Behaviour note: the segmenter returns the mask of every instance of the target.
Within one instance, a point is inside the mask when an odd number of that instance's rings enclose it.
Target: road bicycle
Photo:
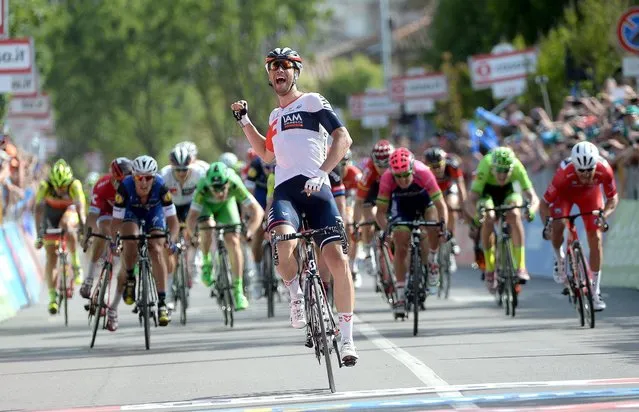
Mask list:
[[[59,309],[63,307],[65,326],[68,326],[68,301],[73,295],[73,277],[68,277],[69,270],[68,253],[66,241],[66,236],[67,232],[62,228],[47,228],[43,238],[43,242],[55,242],[56,248],[56,254],[58,258],[57,281],[58,294],[57,295],[58,313],[63,312]]]
[[[279,262],[277,245],[279,242],[300,239],[303,253],[299,257],[301,261],[301,269],[303,274],[300,278],[304,292],[306,317],[307,321],[307,336],[306,347],[315,348],[315,355],[320,364],[323,356],[327,372],[329,387],[332,393],[336,392],[331,361],[331,352],[336,353],[339,367],[343,366],[338,347],[337,338],[339,331],[317,269],[317,261],[315,250],[314,237],[326,235],[339,235],[343,254],[347,254],[348,250],[347,238],[343,222],[338,218],[338,225],[317,229],[309,229],[303,214],[303,223],[302,230],[297,233],[279,235],[272,231],[271,240],[273,252],[273,262],[277,266]],[[345,361],[344,366],[354,366],[356,359]]]

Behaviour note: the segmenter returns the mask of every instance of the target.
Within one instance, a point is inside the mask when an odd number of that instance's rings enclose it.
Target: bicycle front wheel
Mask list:
[[[274,301],[275,289],[277,286],[277,280],[274,275],[270,243],[265,243],[263,248],[262,263],[262,272],[266,297],[267,299],[267,317],[270,318],[274,317]]]
[[[575,259],[575,263],[577,267],[577,271],[579,274],[579,285],[580,295],[582,295],[584,320],[587,325],[591,328],[595,328],[595,315],[593,299],[592,286],[588,272],[587,266],[581,248],[574,248]],[[582,327],[584,324],[582,321]]]
[[[61,289],[60,287],[61,297],[64,309],[64,316],[65,326],[68,326],[68,290],[69,284],[68,286],[67,271],[67,264],[66,259],[63,254],[61,257]]]
[[[314,296],[314,303],[317,316],[312,319],[319,322],[319,328],[314,328],[315,330],[320,332],[321,351],[323,352],[327,373],[329,383],[329,387],[332,393],[336,391],[330,356],[331,345],[329,346],[326,323],[328,314],[331,309],[328,305],[319,277],[314,277],[312,285]]]
[[[419,313],[421,305],[420,296],[423,291],[424,284],[423,280],[424,276],[418,248],[414,248],[411,252],[411,268],[410,272],[412,277],[411,290],[412,288],[413,324],[413,334],[415,337],[418,333]]]
[[[502,268],[504,271],[505,278],[503,299],[505,299],[505,314],[515,318],[517,302],[516,303],[517,296],[515,288],[516,284],[515,279],[515,272],[513,263],[512,252],[509,243],[504,243],[503,249],[504,265]]]
[[[178,294],[178,298],[180,302],[180,323],[185,326],[187,322],[187,310],[189,305],[188,296],[188,287],[187,278],[186,261],[184,253],[181,253],[179,258],[178,279],[179,284],[177,290]]]
[[[149,268],[147,265],[141,265],[140,270],[140,280],[142,284],[142,291],[140,299],[141,303],[141,307],[139,308],[142,312],[143,324],[144,328],[145,344],[146,350],[150,350],[150,319],[149,296],[150,292],[149,277],[150,277]]]
[[[442,298],[442,294],[446,300],[449,296],[450,284],[450,256],[451,252],[450,241],[440,246],[438,260],[440,264],[440,285],[438,289],[438,298]]]
[[[96,312],[93,316],[93,325],[92,336],[90,344],[90,348],[93,348],[96,339],[97,333],[102,316],[102,318],[106,317],[106,311],[107,306],[104,302],[104,298],[109,286],[109,280],[111,277],[111,268],[109,263],[105,263],[100,275],[98,285],[97,302],[92,302],[92,306]],[[102,314],[103,308],[105,312],[104,315]]]
[[[234,326],[234,316],[235,304],[233,294],[232,279],[230,271],[230,265],[228,255],[225,249],[224,251],[220,251],[221,256],[220,277],[223,284],[222,284],[223,302],[223,308],[225,321],[225,325],[232,327]]]

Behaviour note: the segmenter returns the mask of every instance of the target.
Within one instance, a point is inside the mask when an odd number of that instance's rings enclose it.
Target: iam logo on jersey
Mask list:
[[[295,113],[291,114],[282,116],[282,122],[283,124],[282,129],[285,130],[295,128],[302,128],[303,126],[303,121],[302,117],[300,113]]]

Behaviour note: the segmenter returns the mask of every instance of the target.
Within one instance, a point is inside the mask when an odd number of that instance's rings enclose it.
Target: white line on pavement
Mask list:
[[[353,315],[353,321],[357,329],[372,343],[381,350],[392,356],[405,366],[420,380],[425,384],[429,386],[442,388],[436,392],[440,397],[464,397],[458,390],[446,389],[451,386],[433,371],[433,370],[420,360],[399,347],[386,338],[371,325],[361,320],[357,315]],[[463,405],[457,405],[457,409],[479,409],[475,404],[465,404]]]

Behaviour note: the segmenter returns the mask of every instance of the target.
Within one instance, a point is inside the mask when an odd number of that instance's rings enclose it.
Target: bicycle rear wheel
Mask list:
[[[588,275],[588,269],[582,252],[580,248],[574,248],[575,259],[575,263],[577,267],[577,271],[579,274],[579,285],[580,295],[583,295],[582,302],[583,300],[583,310],[585,323],[591,328],[595,328],[595,315],[591,281]],[[582,327],[584,324],[582,321]]]
[[[274,275],[272,259],[272,253],[270,243],[265,243],[263,247],[262,264],[262,273],[267,301],[267,317],[270,318],[274,317],[274,307],[275,289],[277,286],[277,280]]]
[[[140,280],[142,284],[141,303],[142,316],[144,329],[145,343],[146,350],[150,350],[150,320],[149,295],[150,291],[149,278],[150,275],[148,266],[144,265],[141,265],[140,270]]]
[[[413,334],[415,337],[418,333],[419,315],[421,304],[420,299],[420,295],[424,286],[423,283],[424,273],[423,275],[421,260],[419,256],[419,250],[415,247],[411,252],[411,268],[410,273],[412,277],[411,290],[412,295],[413,323]]]
[[[571,246],[568,250],[567,262],[570,266],[569,293],[569,299],[574,306],[577,313],[579,323],[582,328],[585,324],[584,312],[583,297],[582,290],[579,285],[580,283],[578,270],[575,264],[574,253]]]
[[[442,298],[441,297],[443,293],[445,299],[448,299],[449,295],[450,285],[450,252],[451,254],[450,240],[440,247],[439,252],[440,276],[440,285],[438,289],[438,298]]]
[[[319,321],[319,328],[314,329],[320,333],[319,340],[324,357],[330,389],[333,394],[336,391],[330,356],[331,346],[329,346],[327,333],[326,322],[324,315],[325,312],[328,315],[330,308],[323,292],[322,285],[318,277],[314,277],[313,280],[312,285],[314,296],[314,304],[317,316],[315,320]]]
[[[96,312],[93,316],[93,327],[92,336],[90,344],[90,348],[93,348],[96,339],[97,333],[102,316],[102,318],[106,317],[106,309],[107,305],[104,303],[104,299],[106,292],[109,288],[109,280],[111,276],[110,272],[111,270],[110,264],[107,262],[103,267],[99,279],[98,285],[97,302],[92,302]],[[105,311],[104,315],[102,315],[102,311],[103,307]]]

